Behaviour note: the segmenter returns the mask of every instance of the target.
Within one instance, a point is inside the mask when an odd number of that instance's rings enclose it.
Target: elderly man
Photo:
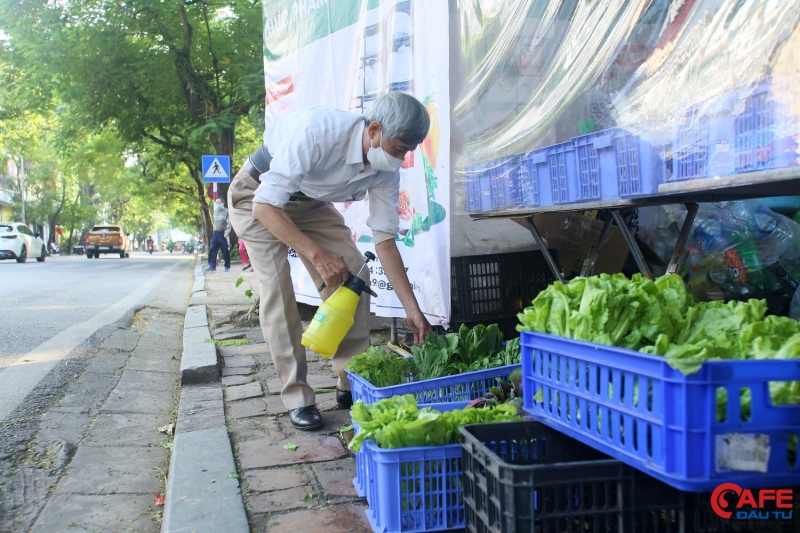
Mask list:
[[[245,163],[230,186],[228,195],[233,229],[246,241],[251,262],[260,284],[260,322],[282,385],[281,396],[295,428],[309,431],[322,425],[313,390],[308,384],[305,348],[301,345],[302,327],[294,294],[287,254],[287,245],[297,252],[316,286],[327,285],[320,295],[324,300],[347,279],[349,272],[357,272],[364,260],[340,214],[331,202],[363,200],[368,192],[369,214],[367,224],[372,230],[376,251],[387,276],[406,312],[407,320],[417,343],[422,341],[432,328],[421,310],[409,283],[395,239],[398,226],[399,168],[406,154],[411,151],[427,136],[431,121],[423,105],[411,96],[401,93],[391,93],[376,100],[366,116],[320,107],[312,107],[296,112],[266,129],[262,146]],[[363,294],[358,304],[354,324],[332,358],[332,365],[338,377],[336,398],[339,408],[349,408],[353,402],[344,367],[354,355],[364,352],[369,346],[369,295]],[[368,282],[369,272],[361,274]]]

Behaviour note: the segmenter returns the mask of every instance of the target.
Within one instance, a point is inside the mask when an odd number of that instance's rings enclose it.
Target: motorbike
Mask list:
[[[154,251],[154,245],[150,244],[147,247],[147,249],[148,253],[152,255],[152,254]]]

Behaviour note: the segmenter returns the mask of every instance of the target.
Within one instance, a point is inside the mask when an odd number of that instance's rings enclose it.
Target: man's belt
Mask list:
[[[255,182],[258,185],[260,185],[260,176],[263,172],[260,171],[252,162],[248,156],[242,167],[247,173]],[[310,201],[314,200],[303,193],[299,191],[291,195],[289,201]]]

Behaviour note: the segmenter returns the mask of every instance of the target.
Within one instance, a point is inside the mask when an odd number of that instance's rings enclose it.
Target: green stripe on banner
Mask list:
[[[263,0],[264,26],[264,55],[267,60],[277,60],[300,48],[356,23],[366,11],[379,7],[382,0]]]

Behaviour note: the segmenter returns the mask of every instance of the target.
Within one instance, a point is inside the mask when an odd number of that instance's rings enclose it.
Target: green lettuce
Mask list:
[[[357,452],[366,440],[373,440],[379,447],[387,449],[452,444],[460,442],[459,427],[468,424],[521,420],[516,406],[502,404],[492,408],[471,408],[442,412],[429,408],[418,409],[414,395],[404,395],[385,399],[373,404],[365,404],[360,400],[352,406],[352,421],[360,427],[357,433],[348,446]]]

